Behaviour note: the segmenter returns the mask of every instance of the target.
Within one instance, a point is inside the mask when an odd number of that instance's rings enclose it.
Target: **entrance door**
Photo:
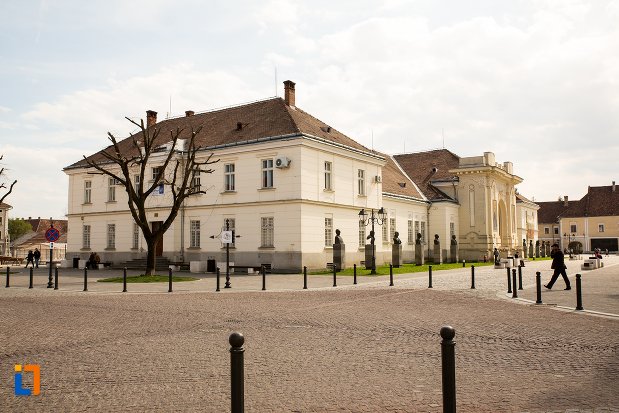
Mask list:
[[[155,255],[158,257],[163,255],[163,238],[156,244],[155,251]],[[154,221],[152,222],[151,223],[151,228],[153,232],[159,230],[163,223],[163,221]]]

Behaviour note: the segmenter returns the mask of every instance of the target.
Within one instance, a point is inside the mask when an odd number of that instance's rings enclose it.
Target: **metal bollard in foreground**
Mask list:
[[[520,266],[518,266],[518,288],[519,290],[523,290],[522,281],[522,267]]]
[[[266,289],[266,270],[265,266],[262,266],[261,271],[262,269],[262,291],[265,291]]]
[[[336,265],[337,264],[333,263],[333,287],[337,287],[336,271],[337,271]]]
[[[390,282],[389,286],[394,286],[393,277],[393,266],[394,265],[390,264]]]
[[[303,289],[307,289],[307,267],[305,266],[304,265],[303,270],[304,284]]]
[[[452,340],[455,336],[455,331],[453,327],[449,326],[443,326],[440,331],[440,334],[442,338],[441,345],[442,375],[443,409],[443,413],[456,413],[456,393],[455,370],[455,341]]]
[[[121,292],[127,292],[127,269],[125,266],[123,269],[123,291]]]
[[[471,265],[471,289],[475,289],[475,266],[473,265]]]
[[[353,266],[353,284],[356,285],[357,283],[357,269],[356,262]]]
[[[216,269],[216,292],[219,292],[220,290],[220,269],[218,266]]]
[[[48,283],[47,288],[53,288],[52,270],[52,264],[51,259],[49,265]]]
[[[168,292],[173,292],[172,279],[172,270],[173,269],[169,268],[169,272],[168,276],[169,286]]]
[[[33,287],[33,268],[30,268],[29,279],[29,289],[32,289]]]
[[[230,350],[231,372],[231,413],[244,413],[244,350],[243,346],[244,342],[244,337],[241,333],[233,332],[229,337],[229,342],[231,346]]]
[[[507,275],[507,286],[508,288],[507,293],[512,293],[511,284],[512,286],[510,272],[509,268],[506,269]]]
[[[428,268],[429,283],[428,288],[433,288],[432,285],[432,265],[429,265]]]
[[[7,265],[6,272],[6,284],[5,288],[9,288],[10,286],[10,269]]]
[[[466,265],[466,261],[464,260],[462,260],[462,266],[464,269]]]
[[[513,287],[512,299],[513,298],[518,298],[517,289],[517,274],[516,269],[512,269]]]
[[[576,287],[577,303],[576,310],[584,310],[582,303],[582,293],[581,278],[581,274],[576,274]]]
[[[541,272],[536,272],[536,296],[537,294],[536,300],[536,304],[542,304],[541,289]]]
[[[88,291],[87,285],[88,281],[87,275],[88,271],[88,270],[85,266],[84,271],[84,278],[83,285],[84,283],[83,291]]]
[[[58,290],[58,269],[59,268],[55,267],[54,272],[55,272],[54,279],[54,290]]]

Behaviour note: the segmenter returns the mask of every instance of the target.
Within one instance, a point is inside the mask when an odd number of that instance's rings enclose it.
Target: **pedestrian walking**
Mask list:
[[[29,250],[29,251],[26,258],[27,258],[27,263],[25,267],[26,268],[28,268],[28,264],[32,264],[32,268],[34,268],[34,254],[32,250]]]
[[[494,248],[494,252],[493,253],[494,257],[494,261],[495,265],[498,265],[500,261],[499,260],[499,252],[497,248]]]
[[[567,276],[566,271],[566,266],[564,262],[564,254],[559,248],[558,244],[552,244],[551,256],[553,259],[551,267],[554,271],[553,275],[549,283],[543,286],[550,290],[558,278],[559,274],[562,276],[566,286],[565,290],[570,290],[571,288],[570,282]]]
[[[39,267],[39,263],[41,255],[40,250],[39,252],[38,248],[35,248],[35,250],[33,254],[34,258],[34,263],[37,269]]]

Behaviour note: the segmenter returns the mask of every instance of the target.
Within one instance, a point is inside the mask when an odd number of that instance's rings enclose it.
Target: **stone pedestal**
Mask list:
[[[535,257],[538,258],[540,257],[540,248],[539,244],[536,244],[535,249]]]
[[[546,249],[545,244],[544,242],[541,246],[541,257],[546,257]]]
[[[441,248],[440,243],[436,243],[434,244],[433,259],[433,263],[440,264],[442,264],[442,252]]]
[[[534,248],[532,242],[529,246],[528,256],[529,258],[533,258],[534,256]]]
[[[372,263],[373,255],[375,258],[375,245],[370,244],[366,244],[365,247],[365,268],[368,269],[372,269]]]
[[[337,271],[341,271],[341,270],[345,269],[345,244],[333,244],[333,263],[336,267]]]
[[[394,268],[398,268],[401,266],[402,248],[402,244],[392,244],[392,265]]]
[[[459,259],[458,254],[458,246],[456,245],[451,245],[450,248],[450,262],[453,263],[457,263]]]
[[[415,247],[415,264],[418,265],[424,265],[424,249],[422,244],[416,244]]]

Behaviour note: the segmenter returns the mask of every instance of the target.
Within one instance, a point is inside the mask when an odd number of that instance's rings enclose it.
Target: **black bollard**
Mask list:
[[[169,268],[169,281],[169,287],[168,292],[173,292],[172,279],[172,270],[173,269]]]
[[[394,265],[390,264],[390,282],[389,286],[394,286],[393,277],[393,266]]]
[[[337,264],[333,263],[333,287],[337,287],[336,272],[337,270],[336,265]]]
[[[473,265],[471,265],[471,289],[475,289],[475,266]]]
[[[10,269],[7,265],[6,272],[6,284],[5,288],[9,288],[10,286]]]
[[[536,291],[537,295],[536,304],[542,304],[541,291],[541,274],[540,272],[536,272]]]
[[[54,272],[55,272],[54,279],[54,290],[58,290],[58,269],[59,268],[55,267]]]
[[[516,269],[512,269],[513,281],[513,289],[512,298],[518,298],[517,289],[517,278]]]
[[[507,292],[511,294],[512,292],[511,286],[512,284],[511,280],[510,271],[508,267],[507,270],[507,285],[508,289]]]
[[[432,285],[432,265],[429,265],[428,268],[429,283],[428,288],[433,288]]]
[[[462,262],[462,267],[464,268],[466,264],[466,262],[464,259]]]
[[[262,291],[265,291],[266,289],[266,270],[265,266],[262,266],[261,271],[262,269]]]
[[[353,284],[356,285],[357,283],[357,267],[355,263],[353,266]]]
[[[33,287],[33,268],[30,268],[29,279],[29,289],[32,289]]]
[[[304,284],[303,289],[307,289],[307,268],[305,265],[303,268]]]
[[[123,291],[121,292],[127,292],[127,269],[125,266],[123,269]]]
[[[85,266],[84,271],[84,278],[83,285],[84,283],[83,290],[84,291],[88,291],[87,284],[88,283],[87,274],[88,270]]]
[[[230,350],[231,370],[231,413],[244,413],[244,350],[243,346],[244,342],[244,337],[241,333],[233,332],[229,337],[229,342],[231,346]]]
[[[52,263],[50,258],[49,267],[48,283],[47,288],[53,288],[52,268]]]
[[[518,288],[519,290],[523,290],[522,281],[522,267],[518,266]]]
[[[581,278],[581,274],[576,274],[576,287],[577,303],[576,310],[584,310],[582,303],[582,293]]]
[[[218,266],[216,269],[216,292],[219,292],[220,290],[220,269]]]
[[[442,373],[443,410],[444,413],[456,413],[456,391],[455,368],[455,341],[452,340],[455,336],[455,330],[450,326],[443,326],[440,331],[440,334],[442,338],[441,345]]]

